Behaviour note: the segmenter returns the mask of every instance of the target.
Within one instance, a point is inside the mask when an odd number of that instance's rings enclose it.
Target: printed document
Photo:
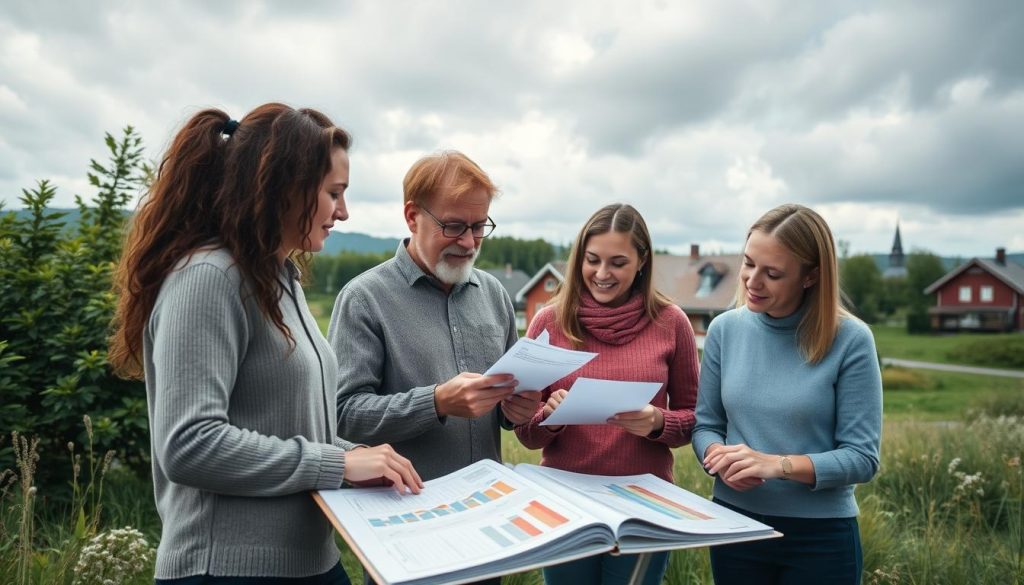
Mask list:
[[[555,426],[583,424],[605,424],[607,419],[617,413],[637,411],[649,404],[661,387],[662,383],[648,382],[633,382],[605,380],[579,377],[557,409],[542,422],[541,426],[551,425]]]
[[[486,371],[484,375],[499,374],[513,374],[518,381],[516,392],[544,389],[554,382],[572,373],[596,357],[596,353],[578,351],[557,347],[534,339],[520,338],[497,362]]]

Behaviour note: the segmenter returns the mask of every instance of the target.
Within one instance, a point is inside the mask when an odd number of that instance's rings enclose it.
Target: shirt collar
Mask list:
[[[286,257],[281,271],[286,279],[301,280],[302,275],[301,270],[297,264],[290,258]]]
[[[410,287],[414,286],[419,280],[424,279],[432,285],[438,288],[443,288],[437,279],[423,271],[412,258],[408,251],[407,247],[410,242],[410,238],[405,238],[399,242],[395,257],[399,270]],[[454,286],[452,290],[454,292],[469,284],[479,287],[481,283],[475,268],[471,273],[468,283]]]

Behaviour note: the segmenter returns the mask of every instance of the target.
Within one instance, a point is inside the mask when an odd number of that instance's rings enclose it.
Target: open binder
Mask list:
[[[391,488],[324,490],[314,493],[314,498],[375,581],[380,584],[461,583],[538,568],[604,552],[639,553],[716,545],[781,536],[772,528],[649,474],[630,476],[600,476],[579,474],[522,463],[512,468],[485,459],[443,477],[426,482],[420,495],[399,495]]]

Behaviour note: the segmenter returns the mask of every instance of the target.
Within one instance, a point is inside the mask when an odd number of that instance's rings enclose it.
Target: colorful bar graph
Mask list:
[[[540,503],[533,499],[524,511],[549,527],[554,528],[568,522],[568,519]]]
[[[511,523],[531,536],[537,536],[541,534],[541,530],[531,524],[520,516],[515,516],[509,519]]]
[[[708,520],[712,517],[673,501],[637,485],[631,484],[623,486],[613,484],[607,486],[612,493],[670,517],[678,519],[695,520]]]
[[[480,506],[514,492],[515,488],[502,481],[494,481],[489,487],[471,494],[459,500],[439,505],[429,510],[417,510],[413,512],[379,518],[369,518],[370,525],[374,527],[382,527],[400,525],[406,523],[432,519],[469,510]]]

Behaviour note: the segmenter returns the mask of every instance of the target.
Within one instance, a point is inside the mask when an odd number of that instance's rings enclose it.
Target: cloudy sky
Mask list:
[[[10,210],[23,189],[46,177],[59,185],[58,205],[72,206],[74,194],[91,195],[85,176],[89,158],[104,158],[103,134],[132,124],[145,138],[148,156],[157,160],[175,129],[200,107],[219,106],[238,119],[257,104],[273,100],[320,109],[355,135],[349,203],[352,218],[339,229],[383,236],[401,236],[401,181],[410,164],[425,153],[446,148],[461,149],[482,166],[503,190],[491,209],[501,234],[569,242],[588,215],[606,202],[628,201],[645,214],[657,247],[685,253],[692,241],[707,251],[739,251],[747,226],[765,210],[790,200],[816,208],[853,252],[887,252],[898,218],[905,246],[948,255],[991,256],[996,246],[1024,252],[1024,4],[1017,0],[722,2],[565,0],[467,1],[159,2],[6,2],[0,18],[0,198]]]

